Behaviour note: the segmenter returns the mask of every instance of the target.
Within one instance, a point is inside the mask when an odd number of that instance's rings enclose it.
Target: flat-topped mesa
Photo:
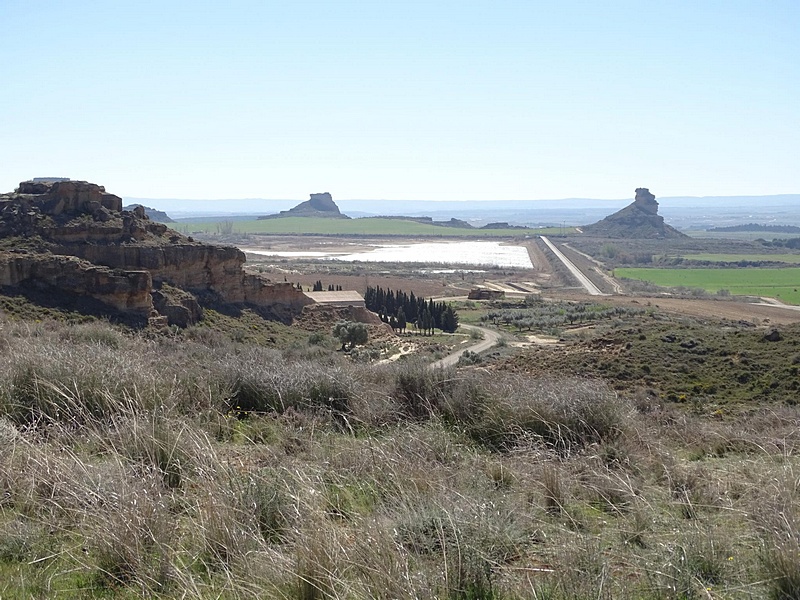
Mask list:
[[[287,211],[281,211],[280,213],[258,217],[261,219],[267,219],[298,216],[303,217],[323,217],[349,219],[350,217],[341,213],[338,207],[333,200],[330,193],[326,192],[322,193],[314,193],[310,194],[310,199],[299,204]]]
[[[150,221],[142,208],[136,208],[132,211],[122,211],[122,198],[106,192],[103,186],[83,181],[72,181],[32,180],[21,183],[15,192],[0,195],[0,237],[22,236],[27,237],[37,236],[55,243],[118,243],[132,241],[142,241],[147,238],[158,239],[166,233],[167,227],[163,224]]]
[[[324,193],[312,193],[308,202],[308,205],[315,210],[320,211],[326,211],[340,213],[338,206],[334,202],[330,193],[326,192]]]
[[[20,183],[16,191],[18,195],[25,196],[33,202],[43,213],[55,216],[67,212],[81,212],[94,213],[101,207],[113,212],[122,212],[122,198],[106,192],[103,186],[83,181],[67,181],[53,180],[39,181],[33,180]]]

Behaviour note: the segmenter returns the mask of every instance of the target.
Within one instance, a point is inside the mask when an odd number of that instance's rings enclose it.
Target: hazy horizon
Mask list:
[[[124,198],[305,198],[308,191],[329,190],[338,198],[470,200],[544,198],[629,198],[637,184],[662,197],[687,196],[773,195],[800,191],[800,171],[795,164],[800,126],[800,4],[796,0],[646,3],[624,0],[603,3],[508,0],[490,3],[455,0],[362,3],[357,1],[285,3],[274,0],[233,0],[228,3],[167,2],[104,3],[78,0],[64,3],[1,2],[0,77],[5,91],[0,98],[0,189],[11,192],[20,180],[39,176],[63,176],[95,182]]]

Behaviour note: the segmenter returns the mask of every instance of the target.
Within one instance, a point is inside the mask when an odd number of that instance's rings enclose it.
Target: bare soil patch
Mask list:
[[[651,306],[663,312],[675,313],[710,319],[724,319],[734,321],[744,321],[759,325],[800,323],[800,311],[764,304],[756,304],[740,301],[705,299],[670,298],[664,297],[642,297],[610,296],[604,298],[602,302],[632,306]]]

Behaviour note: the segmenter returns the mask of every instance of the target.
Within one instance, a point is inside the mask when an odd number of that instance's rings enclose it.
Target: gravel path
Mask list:
[[[431,368],[437,368],[451,366],[456,364],[461,356],[468,350],[475,353],[480,353],[494,346],[502,336],[498,331],[471,325],[462,324],[458,327],[471,331],[478,331],[482,333],[484,338],[475,344],[457,351],[431,364]]]

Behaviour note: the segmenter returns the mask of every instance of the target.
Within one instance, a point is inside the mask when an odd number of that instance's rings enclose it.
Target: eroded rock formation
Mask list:
[[[187,326],[201,317],[201,305],[247,305],[269,317],[291,320],[310,300],[288,283],[274,283],[243,271],[245,256],[238,248],[199,243],[148,218],[143,207],[138,206],[132,211],[123,211],[121,199],[95,184],[74,181],[23,182],[14,193],[0,195],[0,286],[9,287],[31,286],[87,295],[120,311],[130,311],[157,317],[156,312],[163,311],[171,322]],[[181,292],[164,293],[162,286],[171,286]]]
[[[312,193],[309,200],[301,203],[287,211],[282,211],[278,214],[259,217],[260,219],[264,219],[299,216],[304,217],[315,217],[342,218],[349,219],[350,217],[341,213],[338,207],[333,200],[330,193],[327,192],[323,193]]]
[[[652,193],[646,188],[636,188],[634,202],[617,212],[591,225],[584,226],[582,229],[585,234],[601,237],[618,238],[682,238],[687,236],[665,223],[663,218],[658,213],[658,203]]]
[[[93,298],[120,312],[133,312],[148,317],[153,309],[152,290],[152,278],[147,270],[117,270],[102,266],[92,264],[76,257],[43,253],[26,253],[0,252],[0,283],[4,286],[13,287],[28,286],[41,292],[62,293]]]

